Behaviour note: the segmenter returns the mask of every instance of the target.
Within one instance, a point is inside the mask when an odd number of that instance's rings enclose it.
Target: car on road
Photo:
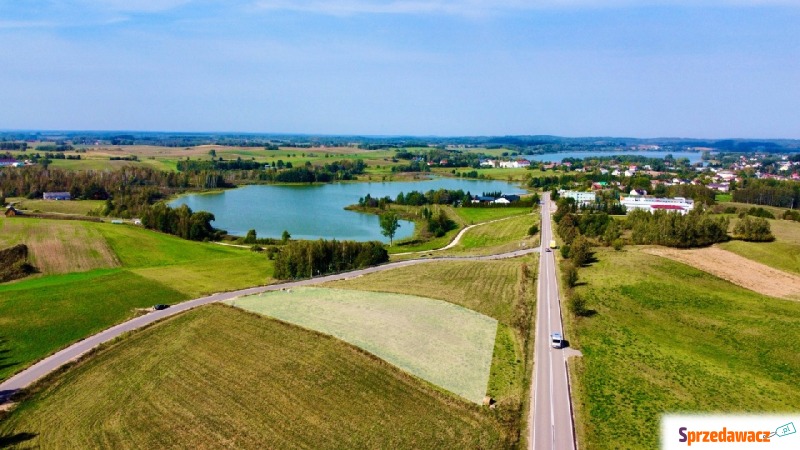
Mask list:
[[[153,309],[157,311],[158,310],[162,310],[166,309],[170,307],[170,305],[166,304],[157,304],[153,306]]]
[[[551,250],[548,246],[545,250],[547,252],[551,252]]]
[[[557,332],[555,332],[551,334],[551,346],[554,348],[562,348],[563,343],[563,339],[561,333]]]

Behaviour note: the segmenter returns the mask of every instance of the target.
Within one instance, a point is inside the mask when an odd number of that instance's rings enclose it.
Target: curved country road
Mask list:
[[[0,406],[10,401],[11,396],[20,390],[25,388],[69,362],[77,359],[91,350],[123,334],[143,327],[163,319],[202,305],[226,300],[241,296],[294,287],[311,285],[350,278],[367,274],[435,261],[492,260],[511,258],[521,256],[539,251],[539,247],[494,255],[469,257],[449,257],[418,259],[400,261],[353,271],[291,282],[256,287],[216,294],[191,300],[174,305],[167,309],[148,313],[112,327],[78,342],[47,357],[13,376],[0,384]]]

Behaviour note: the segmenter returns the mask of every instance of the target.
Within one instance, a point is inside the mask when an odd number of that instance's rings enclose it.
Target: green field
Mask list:
[[[622,252],[596,248],[598,261],[579,271],[580,281],[586,284],[577,288],[595,314],[590,317],[567,320],[567,339],[585,355],[571,362],[579,438],[583,448],[657,448],[660,416],[665,413],[690,412],[747,413],[793,411],[800,405],[800,392],[795,388],[800,375],[800,353],[790,349],[800,338],[800,302],[781,300],[757,294],[680,263],[642,253],[633,246]]]
[[[269,283],[273,264],[263,255],[246,250],[207,243],[192,242],[132,226],[57,220],[11,218],[0,220],[2,246],[9,246],[41,236],[50,236],[74,253],[41,252],[33,245],[34,262],[41,267],[64,267],[63,274],[46,274],[0,285],[0,380],[67,345],[138,314],[137,309],[160,303],[173,303],[206,294]],[[113,259],[115,268],[95,269],[80,266],[70,255],[92,255],[93,249],[104,249]]]
[[[221,305],[211,305],[182,314],[109,345],[85,361],[54,377],[0,423],[0,445],[16,442],[22,447],[95,448],[344,448],[433,448],[510,448],[510,435],[495,411],[465,402],[439,391],[359,349],[329,337]]]
[[[239,298],[225,303],[333,336],[367,351],[416,376],[480,405],[486,394],[498,321],[489,317],[450,303],[417,296],[349,290],[312,288],[299,288],[286,291],[280,291]]]
[[[30,262],[43,274],[58,274],[90,270],[95,269],[116,267],[120,265],[119,260],[101,234],[102,224],[70,220],[46,220],[42,219],[14,217],[15,218],[0,218],[0,249],[22,243],[28,245]]]
[[[522,215],[531,213],[531,208],[523,207],[505,207],[483,208],[461,207],[459,208],[454,208],[455,213],[467,224],[473,224],[485,222],[518,215]]]
[[[772,232],[776,239],[775,241],[759,243],[734,240],[718,245],[724,249],[736,253],[742,256],[787,272],[800,273],[800,223],[795,221],[779,220],[769,220]]]
[[[525,264],[532,275],[537,271],[537,260],[532,257],[510,261],[460,262],[438,262],[405,267],[343,281],[327,283],[328,287],[388,292],[429,297],[457,304],[494,318],[499,322],[489,385],[489,394],[496,399],[501,407],[512,408],[518,406],[526,391],[526,360],[524,330],[519,325],[525,321],[525,306],[532,309],[535,301],[535,287],[531,281],[523,279],[520,265]],[[529,346],[533,349],[531,336]]]
[[[528,231],[531,226],[540,222],[539,216],[531,215],[525,215],[508,218],[491,223],[478,225],[465,232],[458,244],[442,254],[489,254],[500,253],[538,246],[538,234],[529,237]]]
[[[10,203],[14,203],[16,208],[21,210],[37,212],[78,215],[87,215],[92,212],[103,206],[105,202],[101,200],[83,200],[59,201],[36,199],[27,199],[18,197],[6,199]]]

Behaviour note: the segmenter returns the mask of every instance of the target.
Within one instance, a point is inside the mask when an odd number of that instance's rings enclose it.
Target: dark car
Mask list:
[[[170,305],[166,304],[157,304],[152,308],[155,310],[162,310],[166,309],[170,307]]]
[[[551,250],[548,246],[548,248],[546,248],[546,252],[551,252]]]

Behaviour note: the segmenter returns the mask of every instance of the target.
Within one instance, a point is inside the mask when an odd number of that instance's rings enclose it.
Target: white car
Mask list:
[[[551,346],[554,348],[562,348],[563,343],[563,339],[561,333],[557,332],[555,332],[551,334]]]

